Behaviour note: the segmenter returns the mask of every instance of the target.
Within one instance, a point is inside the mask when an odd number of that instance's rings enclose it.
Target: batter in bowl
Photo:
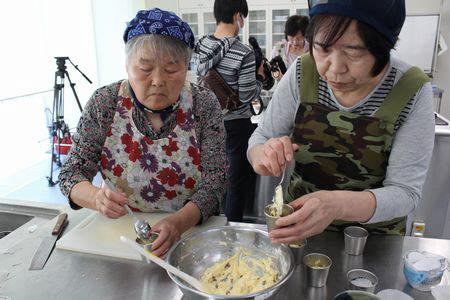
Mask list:
[[[233,256],[223,261],[216,263],[205,271],[200,280],[211,293],[219,295],[241,295],[253,293],[267,288],[275,284],[279,278],[279,272],[273,267],[271,258],[259,258],[251,256],[249,252],[241,249]]]

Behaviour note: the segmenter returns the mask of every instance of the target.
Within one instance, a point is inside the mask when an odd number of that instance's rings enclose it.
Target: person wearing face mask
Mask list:
[[[217,23],[217,27],[213,35],[208,35],[201,38],[196,45],[194,50],[198,56],[198,65],[197,74],[201,77],[205,76],[210,69],[215,68],[220,75],[229,86],[238,93],[241,104],[236,110],[228,111],[224,116],[224,121],[226,132],[226,151],[229,164],[228,174],[229,184],[226,195],[225,208],[225,214],[230,221],[242,221],[245,206],[253,203],[256,178],[255,174],[246,158],[246,151],[248,144],[248,140],[255,128],[250,119],[252,115],[250,105],[260,94],[262,83],[256,77],[255,54],[249,46],[243,44],[237,37],[244,24],[244,19],[249,14],[246,0],[214,0],[214,15]],[[258,72],[264,77],[262,67]]]
[[[152,246],[152,253],[159,256],[164,254],[180,237],[182,233],[200,222],[204,222],[212,215],[219,212],[219,205],[225,192],[226,180],[225,133],[220,106],[216,96],[208,90],[186,81],[187,70],[194,44],[194,36],[188,24],[184,22],[174,13],[155,8],[141,11],[128,24],[123,36],[125,44],[127,78],[98,89],[87,103],[79,123],[72,148],[59,176],[61,190],[68,198],[73,209],[84,207],[96,210],[107,218],[119,218],[126,214],[124,204],[128,204],[133,210],[145,212],[173,212],[168,216],[151,227],[160,234]],[[99,170],[108,188],[94,186],[91,181]]]
[[[327,228],[331,230],[341,230],[351,224],[366,227],[371,233],[405,235],[407,215],[413,212],[418,205],[432,153],[434,141],[434,117],[431,84],[423,71],[391,56],[390,51],[394,47],[405,19],[405,0],[309,0],[311,21],[306,34],[311,53],[301,56],[287,72],[278,85],[264,117],[249,142],[248,157],[255,171],[263,175],[279,176],[287,164],[293,170],[285,196],[295,210],[292,214],[277,220],[277,225],[283,227],[270,232],[272,242],[287,243],[304,239],[320,233]]]
[[[286,20],[284,32],[285,36],[285,39],[275,44],[272,50],[271,55],[271,59],[280,56],[285,64],[286,68],[289,68],[292,63],[301,55],[308,52],[308,43],[306,42],[305,35],[309,22],[309,18],[305,16],[293,15]]]

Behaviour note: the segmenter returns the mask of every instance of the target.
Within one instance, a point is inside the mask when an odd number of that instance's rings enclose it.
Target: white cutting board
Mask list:
[[[132,217],[126,215],[118,219],[110,219],[96,212],[94,212],[63,236],[57,242],[56,247],[61,249],[106,256],[136,260],[140,261],[141,257],[138,253],[127,245],[120,241],[121,234],[131,239],[135,241],[136,235],[133,228],[134,221]],[[195,226],[183,234],[184,235],[213,226],[219,226],[226,225],[227,221],[225,217],[211,216],[205,224]],[[171,214],[168,213],[136,213],[138,218],[145,219],[152,226],[160,220]]]

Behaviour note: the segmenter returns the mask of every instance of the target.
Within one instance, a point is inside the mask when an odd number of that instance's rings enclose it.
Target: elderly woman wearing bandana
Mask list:
[[[366,227],[371,233],[401,235],[406,233],[406,217],[417,207],[431,157],[434,140],[434,119],[431,87],[428,77],[419,69],[391,56],[390,51],[394,47],[405,19],[405,0],[309,0],[311,22],[306,33],[311,53],[301,56],[283,77],[275,91],[264,118],[249,141],[248,156],[257,174],[279,176],[290,161],[295,164],[286,195],[296,212],[277,221],[277,225],[283,227],[269,233],[273,242],[287,243],[319,234],[325,229],[340,230],[352,224]]]
[[[127,204],[135,210],[145,212],[163,211],[174,213],[153,226],[153,230],[159,232],[159,237],[153,244],[154,255],[162,255],[178,240],[183,232],[217,212],[226,187],[225,134],[220,106],[214,94],[210,91],[185,81],[194,41],[194,36],[189,26],[173,13],[157,9],[146,11],[140,11],[128,25],[123,36],[125,42],[127,79],[98,89],[87,103],[77,129],[72,149],[59,177],[62,193],[67,196],[72,208],[84,207],[96,210],[110,218],[119,218],[127,213],[122,205]],[[98,170],[113,189],[95,187],[91,182]]]

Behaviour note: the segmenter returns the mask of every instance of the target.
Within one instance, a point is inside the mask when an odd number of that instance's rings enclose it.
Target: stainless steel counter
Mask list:
[[[437,136],[441,135],[450,136],[450,121],[443,116],[437,113],[435,113],[435,125],[436,123],[435,129],[435,133]]]
[[[162,300],[169,299],[184,299],[182,293],[163,270],[156,266],[143,263],[67,251],[55,249],[43,270],[39,271],[28,271],[30,261],[40,241],[39,235],[51,226],[39,228],[38,233],[16,245],[5,253],[0,253],[0,297],[5,296],[15,300],[24,299],[154,299]],[[406,282],[402,272],[402,256],[407,250],[416,249],[427,250],[450,257],[450,240],[445,240],[405,237],[372,236],[368,239],[364,256],[356,257],[344,255],[344,240],[341,233],[327,232],[308,240],[306,252],[322,252],[331,257],[333,261],[326,288],[309,288],[305,286],[303,266],[297,267],[294,274],[274,299],[330,299],[339,292],[348,289],[345,277],[346,272],[353,268],[365,268],[376,274],[380,280],[376,291],[389,288],[402,290],[417,300],[430,299],[431,294],[413,290]],[[83,210],[69,213],[70,222],[66,232],[72,228],[88,215],[89,211]],[[264,225],[233,223],[233,225],[250,226],[266,229]],[[445,280],[450,284],[450,277],[447,273]]]

